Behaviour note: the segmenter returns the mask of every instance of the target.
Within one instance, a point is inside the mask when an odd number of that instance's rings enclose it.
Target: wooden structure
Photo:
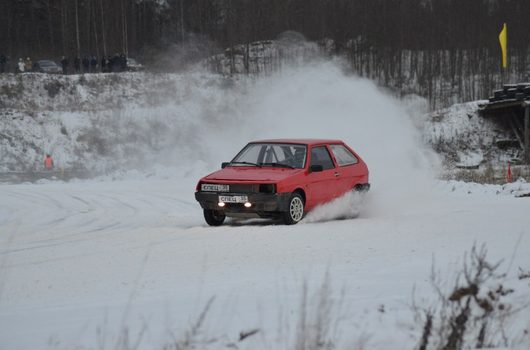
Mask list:
[[[530,164],[530,95],[517,94],[519,95],[515,98],[504,98],[500,99],[496,98],[490,98],[490,102],[480,105],[479,112],[483,117],[494,119],[510,128],[513,132],[521,149],[524,151],[524,159],[527,164]]]

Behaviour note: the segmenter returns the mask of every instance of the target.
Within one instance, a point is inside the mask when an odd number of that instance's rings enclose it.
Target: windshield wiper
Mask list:
[[[261,167],[261,164],[254,163],[250,162],[242,161],[232,161],[234,162],[230,162],[230,164],[239,164],[250,165],[254,166]]]
[[[260,165],[270,166],[277,167],[282,167],[287,168],[294,169],[296,168],[292,166],[287,164],[281,163],[271,162],[273,163],[260,163]]]

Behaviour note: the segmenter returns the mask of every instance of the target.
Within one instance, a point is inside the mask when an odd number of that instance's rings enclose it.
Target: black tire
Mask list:
[[[218,226],[222,225],[226,217],[224,213],[221,211],[214,210],[210,209],[203,209],[205,221],[206,221],[208,225],[213,226]]]
[[[368,183],[366,184],[359,184],[354,187],[354,191],[357,192],[364,193],[368,192],[370,188],[370,184]]]
[[[283,212],[283,220],[286,225],[292,225],[297,223],[301,221],[305,213],[304,209],[305,205],[304,201],[302,197],[299,193],[292,193],[288,201],[287,207],[287,211]]]

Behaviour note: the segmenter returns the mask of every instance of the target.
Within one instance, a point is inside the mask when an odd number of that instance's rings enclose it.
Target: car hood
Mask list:
[[[234,182],[232,181],[255,182],[277,182],[296,174],[304,171],[304,169],[291,169],[285,168],[263,167],[227,167],[205,177],[203,180],[222,181],[227,181]]]

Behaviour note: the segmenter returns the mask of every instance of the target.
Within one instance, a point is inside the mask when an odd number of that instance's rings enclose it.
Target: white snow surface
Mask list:
[[[530,191],[530,186],[523,181],[503,186],[434,181],[438,159],[424,144],[416,126],[421,113],[412,101],[405,104],[383,93],[372,82],[343,74],[338,64],[330,62],[283,70],[281,74],[226,87],[211,77],[179,76],[174,101],[160,103],[158,108],[132,102],[116,112],[102,112],[116,128],[99,134],[116,152],[93,162],[105,169],[107,162],[127,163],[134,149],[151,159],[139,170],[126,169],[92,180],[65,182],[42,181],[37,184],[0,185],[0,349],[120,348],[126,330],[131,344],[139,340],[139,349],[155,349],[189,339],[196,348],[295,349],[306,284],[308,314],[318,313],[319,295],[328,297],[321,320],[327,320],[335,348],[410,349],[418,345],[423,325],[413,318],[412,304],[432,306],[437,297],[429,282],[433,260],[442,277],[451,282],[462,267],[464,253],[474,245],[486,244],[492,263],[504,259],[503,271],[507,271],[506,285],[516,290],[509,300],[518,307],[530,302],[528,280],[517,280],[517,269],[530,270],[530,198],[514,196]],[[285,137],[341,138],[357,150],[369,166],[372,189],[364,199],[346,197],[309,213],[300,225],[286,226],[262,220],[232,221],[219,228],[207,227],[193,195],[198,178],[216,169],[252,139]],[[530,327],[527,308],[506,325],[510,349],[528,349],[530,341],[522,332]],[[238,343],[239,332],[260,329],[259,333]],[[125,139],[125,135],[136,128],[149,136]],[[197,331],[192,331],[206,305],[211,305]],[[82,123],[82,117],[73,119],[68,135]],[[105,120],[102,115],[92,117],[91,123]],[[65,151],[65,163],[72,156]]]
[[[331,220],[330,211],[316,223],[310,216],[300,225],[288,226],[259,221],[241,223],[233,221],[220,228],[210,228],[204,224],[200,208],[193,198],[194,177],[177,180],[132,180],[10,185],[0,186],[1,269],[0,302],[0,343],[2,348],[13,349],[96,347],[102,341],[105,348],[115,348],[122,330],[127,328],[134,341],[146,327],[140,343],[142,349],[160,348],[176,339],[183,339],[211,297],[215,299],[196,340],[204,348],[218,349],[237,339],[240,331],[259,327],[261,334],[237,346],[246,349],[293,348],[304,282],[310,290],[309,308],[317,305],[315,296],[329,274],[334,339],[340,349],[361,342],[374,349],[411,349],[420,341],[421,325],[414,321],[411,303],[430,305],[435,297],[429,281],[433,257],[443,277],[449,279],[461,268],[463,254],[475,243],[488,245],[490,261],[506,260],[501,269],[508,271],[507,286],[517,289],[514,303],[521,305],[529,300],[528,285],[516,280],[517,269],[530,267],[529,198],[516,198],[508,191],[497,193],[482,185],[441,182],[429,191],[402,196],[400,204],[389,202],[385,190],[375,188],[367,197],[360,215],[353,219]],[[521,341],[509,345],[525,350],[529,340],[516,337],[530,321],[527,312],[518,314],[514,322],[508,325],[508,334]],[[200,342],[216,338],[209,346]]]

